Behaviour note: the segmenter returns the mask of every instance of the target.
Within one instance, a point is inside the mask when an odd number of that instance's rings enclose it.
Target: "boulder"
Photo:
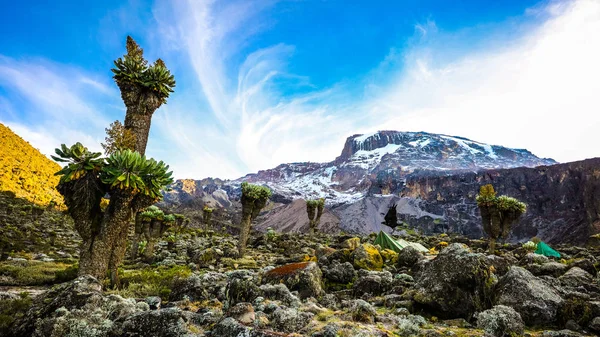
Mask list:
[[[377,248],[371,244],[365,243],[356,248],[352,254],[351,257],[353,264],[356,268],[371,270],[381,270],[383,266],[383,259],[379,252]]]
[[[232,317],[238,321],[244,324],[250,324],[254,322],[255,318],[255,312],[252,304],[248,303],[238,303],[230,308],[227,313],[227,316]]]
[[[413,298],[417,306],[441,318],[460,318],[471,319],[474,313],[485,310],[491,306],[491,300],[492,290],[496,281],[496,277],[489,269],[485,255],[472,253],[460,243],[454,243],[442,250],[436,258],[425,266],[415,284],[415,290]]]
[[[391,289],[393,283],[393,279],[392,274],[388,271],[379,272],[375,271],[359,270],[357,279],[354,283],[352,288],[355,295],[360,297],[364,294],[369,294],[373,296],[378,296],[383,294]]]
[[[169,301],[178,301],[188,299],[191,301],[199,301],[215,299],[222,301],[226,298],[225,293],[228,278],[225,274],[213,272],[208,272],[201,275],[193,275],[187,278],[175,279],[172,285],[169,297]]]
[[[359,322],[366,323],[374,323],[375,318],[377,314],[376,310],[367,302],[360,299],[351,301],[349,305],[349,311],[352,317],[352,320]]]
[[[231,317],[227,317],[215,325],[213,329],[210,334],[211,337],[228,337],[249,336],[250,329],[238,321]]]
[[[272,315],[271,321],[274,328],[279,331],[290,332],[297,332],[304,328],[311,320],[314,315],[312,313],[304,312],[300,312],[293,308],[278,308]]]
[[[588,259],[579,259],[574,261],[571,265],[573,267],[578,267],[584,270],[589,273],[593,276],[595,277],[596,276],[598,272],[594,265],[594,263]]]
[[[423,260],[426,258],[418,250],[411,246],[408,246],[401,250],[398,256],[396,265],[401,268],[404,267],[412,268],[415,264],[421,260]]]
[[[574,287],[574,288],[582,286],[586,286],[593,283],[593,276],[584,270],[578,267],[572,267],[563,275],[558,278],[560,282],[563,286]]]
[[[300,300],[289,291],[285,284],[278,284],[272,285],[268,284],[266,285],[261,285],[260,289],[264,297],[270,300],[279,301],[283,303],[288,306],[297,307],[300,305]]]
[[[316,263],[312,262],[301,262],[286,265],[273,269],[264,274],[262,282],[265,284],[276,284],[283,283],[292,291],[298,291],[300,298],[315,297],[317,298],[323,295],[322,282],[322,273]]]
[[[513,308],[518,312],[525,323],[530,326],[540,326],[552,324],[556,321],[558,311],[563,304],[563,300],[557,291],[546,283],[521,267],[513,266],[506,275],[501,278],[496,288],[496,304],[508,306]]]
[[[600,317],[595,317],[588,325],[591,330],[597,333],[600,333]]]
[[[542,276],[546,275],[554,277],[558,277],[567,272],[568,266],[564,264],[556,262],[548,262],[541,264],[531,264],[526,266],[526,269],[530,271],[533,275],[538,276]]]
[[[484,330],[487,335],[497,337],[506,337],[519,336],[523,335],[524,329],[524,323],[519,313],[510,307],[502,305],[498,305],[490,309],[483,311],[477,315],[477,327]]]
[[[191,329],[194,325],[202,323],[202,315],[194,313],[181,311],[179,308],[168,308],[143,312],[132,315],[128,317],[119,328],[114,329],[109,336],[120,337],[136,337],[140,336],[155,337],[174,337],[183,336],[190,337],[195,336]],[[195,330],[199,329],[196,326]]]
[[[227,308],[229,308],[240,302],[253,302],[257,297],[261,296],[261,292],[257,284],[254,274],[246,270],[237,270],[227,275],[229,280],[226,287],[226,302]]]
[[[328,266],[324,266],[322,270],[324,278],[330,283],[345,285],[353,282],[356,276],[356,272],[352,264],[348,262],[342,263],[335,261]]]
[[[13,327],[9,332],[14,336],[31,336],[36,328],[36,322],[39,320],[50,319],[58,314],[55,312],[60,308],[59,312],[68,312],[74,309],[80,309],[87,305],[98,306],[102,303],[103,299],[102,294],[102,284],[92,276],[81,276],[70,282],[62,284],[44,293],[36,298],[25,315],[14,322]],[[53,323],[46,324],[45,334],[40,334],[40,336],[48,336],[52,333]]]
[[[356,237],[355,238],[351,238],[344,241],[340,244],[340,248],[354,250],[360,246],[361,242],[360,238]]]

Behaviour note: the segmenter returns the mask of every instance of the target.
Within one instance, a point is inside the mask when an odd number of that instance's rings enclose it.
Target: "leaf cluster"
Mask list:
[[[63,143],[60,148],[55,149],[55,153],[59,156],[51,156],[55,161],[66,163],[68,164],[54,175],[60,176],[59,185],[73,180],[77,180],[89,172],[98,173],[104,165],[104,160],[100,157],[102,153],[95,152],[91,152],[84,146],[78,142],[69,148]]]
[[[55,160],[69,164],[55,174],[61,177],[59,185],[78,179],[89,173],[97,177],[108,190],[125,190],[135,195],[140,194],[156,199],[162,198],[161,190],[173,182],[172,173],[164,162],[146,158],[138,153],[128,149],[116,151],[107,158],[100,158],[101,154],[91,152],[79,142],[69,148],[62,144],[60,149],[55,149],[58,157],[52,156]]]
[[[242,195],[246,198],[256,200],[267,200],[272,196],[272,191],[268,187],[264,186],[250,184],[246,182],[241,183]]]
[[[127,37],[127,54],[120,58],[114,61],[115,68],[111,69],[114,74],[114,79],[120,86],[123,84],[132,85],[144,92],[156,95],[162,103],[166,103],[166,100],[173,91],[175,84],[174,77],[166,67],[164,62],[160,59],[156,60],[153,65],[148,65],[148,61],[143,58],[143,51],[131,37]]]
[[[514,214],[518,217],[526,212],[526,204],[520,201],[515,198],[503,195],[501,196],[496,196],[496,192],[491,184],[487,184],[480,188],[480,193],[476,196],[476,200],[479,207],[494,207],[497,211],[504,212],[510,212]]]

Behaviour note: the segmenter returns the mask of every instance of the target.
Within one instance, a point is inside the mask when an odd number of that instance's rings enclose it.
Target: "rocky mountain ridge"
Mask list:
[[[246,181],[269,186],[274,192],[273,202],[258,220],[256,228],[263,231],[270,227],[283,232],[306,232],[308,224],[303,198],[326,197],[328,201],[326,214],[320,230],[328,232],[368,233],[391,230],[382,224],[383,215],[391,204],[398,204],[399,217],[411,228],[426,233],[456,232],[475,239],[483,236],[479,214],[475,201],[479,186],[492,183],[500,193],[516,197],[528,203],[528,211],[511,236],[510,241],[525,241],[536,235],[550,243],[559,242],[584,243],[589,236],[600,231],[598,220],[600,194],[597,181],[600,169],[599,159],[557,165],[554,160],[537,158],[527,150],[518,150],[478,143],[463,138],[417,132],[380,131],[374,134],[349,137],[340,156],[330,163],[301,163],[285,164],[231,181],[208,179],[197,181],[178,181],[172,191],[165,195],[165,205],[194,208],[207,204],[223,210],[223,223],[228,223],[235,227],[235,215],[241,182]],[[178,185],[194,186],[192,193]]]

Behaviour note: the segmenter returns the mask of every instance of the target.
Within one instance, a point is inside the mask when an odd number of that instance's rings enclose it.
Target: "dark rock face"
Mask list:
[[[421,204],[424,210],[445,217],[437,230],[460,233],[472,237],[483,237],[480,222],[480,216],[474,199],[480,186],[492,183],[498,193],[515,197],[527,204],[527,213],[514,225],[510,241],[524,240],[536,236],[549,243],[567,243],[584,244],[591,235],[600,232],[600,158],[576,162],[533,168],[520,168],[486,171],[478,173],[464,173],[448,176],[431,175],[427,176],[413,175],[406,180],[406,188],[401,194],[406,197],[419,198],[427,201]],[[436,231],[433,221],[426,223],[421,222],[413,224],[423,227],[427,233]],[[407,218],[409,223],[418,219]]]
[[[460,318],[471,319],[474,313],[489,308],[491,304],[491,295],[495,280],[494,274],[490,272],[486,257],[482,254],[472,253],[461,244],[454,243],[442,250],[436,259],[427,264],[419,275],[415,286],[416,290],[414,297],[415,302],[421,307],[441,318]]]

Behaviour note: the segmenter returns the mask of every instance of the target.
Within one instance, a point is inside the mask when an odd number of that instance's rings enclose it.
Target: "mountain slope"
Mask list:
[[[3,124],[0,124],[0,191],[12,191],[17,197],[22,198],[41,205],[47,205],[51,200],[61,205],[63,202],[62,197],[56,189],[59,179],[54,173],[60,170],[60,166],[43,155],[41,153]]]
[[[372,134],[355,135],[348,138],[340,156],[330,163],[302,163],[282,164],[275,168],[248,175],[232,182],[234,186],[244,181],[267,185],[277,194],[288,200],[299,198],[326,198],[326,202],[332,206],[354,202],[372,194],[387,194],[401,187],[407,175],[420,171],[434,171],[438,174],[449,174],[462,171],[478,171],[489,169],[520,167],[531,167],[556,164],[555,160],[538,158],[527,150],[515,149],[475,142],[465,138],[419,132],[380,131]]]

